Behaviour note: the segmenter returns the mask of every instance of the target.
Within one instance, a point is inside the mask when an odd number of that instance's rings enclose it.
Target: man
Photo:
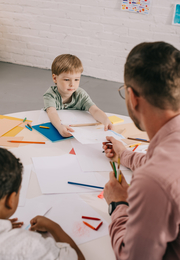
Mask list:
[[[119,156],[121,159],[121,164],[129,168],[134,172],[130,186],[128,186],[123,176],[121,184],[115,179],[113,172],[110,173],[110,181],[105,185],[104,196],[109,206],[109,212],[112,218],[112,222],[109,228],[111,238],[111,242],[117,259],[140,260],[171,260],[180,259],[180,51],[169,44],[164,42],[156,42],[152,43],[142,43],[133,48],[126,60],[124,76],[125,85],[124,86],[126,103],[128,110],[130,116],[138,128],[147,132],[150,140],[150,144],[146,155],[127,150],[122,144],[111,137],[106,138],[113,145],[102,144],[107,157],[116,160]]]

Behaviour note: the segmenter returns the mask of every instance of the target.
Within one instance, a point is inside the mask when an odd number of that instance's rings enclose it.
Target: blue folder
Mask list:
[[[54,126],[49,122],[50,123],[45,123],[32,126],[33,130],[34,129],[43,135],[51,141],[53,142],[73,138],[73,136],[69,137],[64,137],[61,135],[60,134]],[[40,126],[44,126],[49,127],[49,129],[43,128],[38,127]]]

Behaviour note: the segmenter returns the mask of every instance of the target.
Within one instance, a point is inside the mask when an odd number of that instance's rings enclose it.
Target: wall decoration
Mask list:
[[[140,0],[136,1],[130,0],[122,0],[121,10],[126,11],[132,12],[136,13],[149,14],[150,10],[150,4],[151,0]]]

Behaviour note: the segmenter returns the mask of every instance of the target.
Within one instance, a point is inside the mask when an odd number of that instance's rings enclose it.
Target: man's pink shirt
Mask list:
[[[112,214],[112,222],[109,227],[112,245],[117,259],[140,260],[175,260],[180,259],[180,114],[166,123],[156,134],[151,141],[146,155],[126,150],[122,153],[121,164],[133,170],[133,177],[128,192],[128,197],[129,207],[125,205],[119,205]]]

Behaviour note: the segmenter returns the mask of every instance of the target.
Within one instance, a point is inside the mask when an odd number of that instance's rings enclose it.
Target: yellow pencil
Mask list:
[[[38,126],[41,128],[50,129],[50,127],[42,126]]]
[[[135,143],[137,144],[129,145],[130,148],[137,146],[137,145],[141,145],[141,143]]]

